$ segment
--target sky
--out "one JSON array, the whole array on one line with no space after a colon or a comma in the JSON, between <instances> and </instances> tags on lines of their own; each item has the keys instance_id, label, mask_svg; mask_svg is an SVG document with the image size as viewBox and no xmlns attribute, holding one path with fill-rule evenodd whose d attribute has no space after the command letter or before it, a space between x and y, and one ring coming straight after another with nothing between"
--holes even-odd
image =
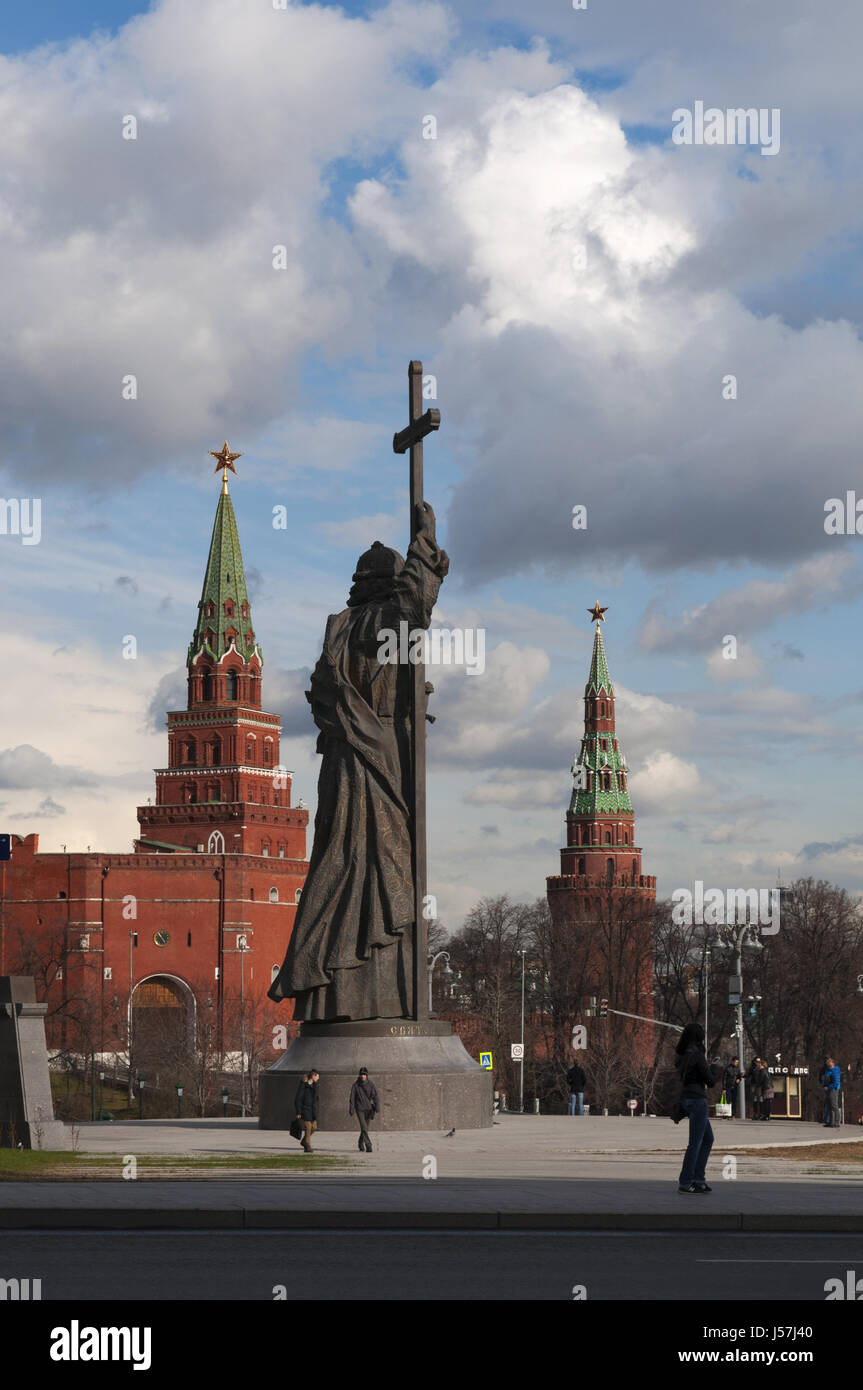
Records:
<instances>
[{"instance_id":1,"label":"sky","mask_svg":"<svg viewBox=\"0 0 863 1390\"><path fill-rule=\"evenodd\" d=\"M863 892L863 831L857 811L863 704L860 538L826 531L829 502L859 488L863 406L859 60L863 15L857 0L835 0L828 15L801 0L728 0L721 8L667 0L591 0L579 11L557 0L319 5L254 0L168 0L148 6L67 0L5 10L0 18L0 299L0 494L8 506L0 546L8 666L0 756L0 830L39 834L41 848L128 850L167 747L164 712L183 704L183 661L194 623L219 487L209 449L241 450L232 490L264 662L264 703L284 718L283 760L294 773L294 795L314 809L318 760L305 690L329 614L342 608L358 553L376 538L405 550L408 527L407 460L391 453L391 434L407 422L407 361L421 358L443 425L425 446L426 487L451 564L434 621L486 632L486 671L436 669L429 742L429 887L450 930L483 894L534 900L558 868L592 639L588 608L607 604L604 634L644 864L663 895L693 883L757 888L811 873ZM761 122L741 144L723 119L702 144L674 137L701 110L755 109ZM39 543L12 523L40 505Z\"/></svg>"}]
</instances>

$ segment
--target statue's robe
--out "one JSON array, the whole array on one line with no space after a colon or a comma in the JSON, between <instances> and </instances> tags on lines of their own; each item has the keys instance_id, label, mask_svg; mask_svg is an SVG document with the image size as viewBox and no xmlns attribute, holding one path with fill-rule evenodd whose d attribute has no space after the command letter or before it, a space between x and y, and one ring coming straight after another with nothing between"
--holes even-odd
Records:
<instances>
[{"instance_id":1,"label":"statue's robe","mask_svg":"<svg viewBox=\"0 0 863 1390\"><path fill-rule=\"evenodd\" d=\"M423 532L412 542L402 570L392 580L389 595L328 617L322 654L312 675L309 696L319 734L317 750L322 756L312 854L284 964L268 994L276 1000L295 995L295 1018L310 1021L409 1017L412 1011L413 904L410 712L413 666L379 662L382 630L427 629L448 561L430 534Z\"/></svg>"}]
</instances>

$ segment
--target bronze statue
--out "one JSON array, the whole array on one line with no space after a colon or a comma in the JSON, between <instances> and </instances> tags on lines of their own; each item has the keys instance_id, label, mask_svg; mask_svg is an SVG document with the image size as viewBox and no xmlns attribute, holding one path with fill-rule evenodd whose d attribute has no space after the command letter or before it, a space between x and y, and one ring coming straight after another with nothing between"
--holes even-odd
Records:
<instances>
[{"instance_id":1,"label":"bronze statue","mask_svg":"<svg viewBox=\"0 0 863 1390\"><path fill-rule=\"evenodd\" d=\"M359 559L345 610L328 618L322 653L312 676L308 697L319 732L317 751L322 755L313 846L307 877L284 963L268 994L273 1000L296 997L295 1017L309 1022L416 1017L418 964L426 971L424 943L420 942L421 961L416 961L417 883L415 860L417 823L412 729L417 665L392 659L382 635L425 632L450 560L436 543L434 511L427 502L414 505L413 538L406 557L376 541ZM425 720L424 698L418 718Z\"/></svg>"}]
</instances>

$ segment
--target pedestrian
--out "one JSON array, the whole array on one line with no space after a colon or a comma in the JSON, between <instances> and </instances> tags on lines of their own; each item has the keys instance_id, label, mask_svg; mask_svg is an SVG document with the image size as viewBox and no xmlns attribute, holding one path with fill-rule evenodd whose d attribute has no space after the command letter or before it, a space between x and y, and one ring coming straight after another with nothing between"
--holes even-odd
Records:
<instances>
[{"instance_id":1,"label":"pedestrian","mask_svg":"<svg viewBox=\"0 0 863 1390\"><path fill-rule=\"evenodd\" d=\"M318 1089L319 1073L313 1068L298 1085L295 1100L295 1109L298 1120L303 1124L304 1132L301 1142L303 1150L307 1153L313 1153L311 1146L311 1136L317 1127L318 1107Z\"/></svg>"},{"instance_id":2,"label":"pedestrian","mask_svg":"<svg viewBox=\"0 0 863 1390\"><path fill-rule=\"evenodd\" d=\"M825 1064L825 1068L822 1074L827 1118L825 1122L826 1127L833 1127L837 1128L841 1126L839 1097L841 1088L841 1070L832 1057L827 1056Z\"/></svg>"},{"instance_id":3,"label":"pedestrian","mask_svg":"<svg viewBox=\"0 0 863 1390\"><path fill-rule=\"evenodd\" d=\"M705 1053L704 1030L701 1024L693 1022L686 1025L677 1046L675 1062L681 1081L681 1107L689 1120L689 1140L679 1178L678 1190L682 1193L695 1194L707 1193L712 1190L706 1182L706 1167L714 1140L713 1132L709 1121L707 1089L717 1084L722 1074L721 1058L716 1058L708 1065Z\"/></svg>"},{"instance_id":4,"label":"pedestrian","mask_svg":"<svg viewBox=\"0 0 863 1390\"><path fill-rule=\"evenodd\" d=\"M357 1079L353 1084L350 1095L349 1110L350 1116L356 1114L360 1130L358 1146L359 1150L371 1153L373 1149L368 1130L369 1125L380 1108L378 1094L374 1085L369 1079L367 1068L361 1067Z\"/></svg>"},{"instance_id":5,"label":"pedestrian","mask_svg":"<svg viewBox=\"0 0 863 1390\"><path fill-rule=\"evenodd\" d=\"M772 1078L766 1065L762 1060L759 1075L761 1094L761 1105L760 1120L769 1121L772 1116L772 1103L774 1096L774 1090Z\"/></svg>"},{"instance_id":6,"label":"pedestrian","mask_svg":"<svg viewBox=\"0 0 863 1390\"><path fill-rule=\"evenodd\" d=\"M567 1081L569 1086L570 1098L569 1114L583 1116L584 1093L586 1082L586 1075L579 1063L574 1063L567 1073Z\"/></svg>"},{"instance_id":7,"label":"pedestrian","mask_svg":"<svg viewBox=\"0 0 863 1390\"><path fill-rule=\"evenodd\" d=\"M761 1087L760 1083L761 1061L758 1057L753 1057L747 1075L747 1079L752 1108L751 1120L759 1120L761 1115Z\"/></svg>"},{"instance_id":8,"label":"pedestrian","mask_svg":"<svg viewBox=\"0 0 863 1390\"><path fill-rule=\"evenodd\" d=\"M732 1117L735 1117L738 1092L738 1084L741 1078L739 1063L739 1057L735 1056L726 1066L723 1075L723 1087L726 1097L726 1101L732 1105Z\"/></svg>"},{"instance_id":9,"label":"pedestrian","mask_svg":"<svg viewBox=\"0 0 863 1390\"><path fill-rule=\"evenodd\" d=\"M825 1079L828 1068L828 1062L826 1056L818 1076L818 1083L822 1091L822 1121L823 1125L828 1126L830 1122L830 1106L828 1098L828 1093L825 1087Z\"/></svg>"}]
</instances>

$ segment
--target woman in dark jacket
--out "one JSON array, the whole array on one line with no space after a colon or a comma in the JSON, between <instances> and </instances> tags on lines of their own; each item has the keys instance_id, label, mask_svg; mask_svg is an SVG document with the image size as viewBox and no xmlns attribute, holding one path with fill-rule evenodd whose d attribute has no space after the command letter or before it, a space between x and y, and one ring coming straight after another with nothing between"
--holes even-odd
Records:
<instances>
[{"instance_id":1,"label":"woman in dark jacket","mask_svg":"<svg viewBox=\"0 0 863 1390\"><path fill-rule=\"evenodd\" d=\"M295 1109L297 1118L304 1125L304 1134L301 1142L305 1153L312 1153L311 1144L311 1136L317 1126L318 1106L318 1087L319 1073L315 1070L310 1070L304 1080L299 1083L295 1098Z\"/></svg>"},{"instance_id":2,"label":"woman in dark jacket","mask_svg":"<svg viewBox=\"0 0 863 1390\"><path fill-rule=\"evenodd\" d=\"M714 1141L713 1131L709 1122L707 1089L716 1085L722 1073L721 1061L717 1059L709 1065L706 1059L703 1027L697 1023L689 1023L684 1029L676 1049L676 1065L681 1079L681 1106L689 1120L689 1140L679 1178L679 1192L689 1194L700 1194L712 1191L705 1179L706 1166Z\"/></svg>"}]
</instances>

